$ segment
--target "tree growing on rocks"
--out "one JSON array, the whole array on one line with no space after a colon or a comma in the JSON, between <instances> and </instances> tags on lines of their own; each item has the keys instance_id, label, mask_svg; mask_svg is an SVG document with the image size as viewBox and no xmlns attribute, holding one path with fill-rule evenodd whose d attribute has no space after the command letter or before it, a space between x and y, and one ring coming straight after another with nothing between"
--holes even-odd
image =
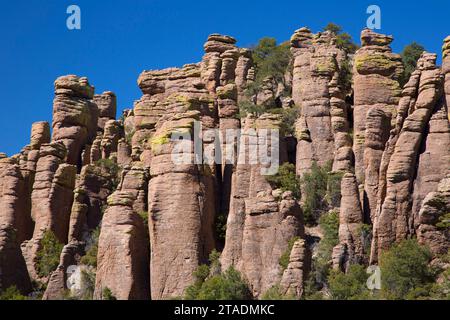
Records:
<instances>
[{"instance_id":1,"label":"tree growing on rocks","mask_svg":"<svg viewBox=\"0 0 450 320\"><path fill-rule=\"evenodd\" d=\"M401 54L403 63L405 69L403 74L401 77L400 82L402 86L407 83L412 73L417 67L417 62L422 54L426 49L420 44L416 42L412 42L410 45L405 46Z\"/></svg>"}]
</instances>

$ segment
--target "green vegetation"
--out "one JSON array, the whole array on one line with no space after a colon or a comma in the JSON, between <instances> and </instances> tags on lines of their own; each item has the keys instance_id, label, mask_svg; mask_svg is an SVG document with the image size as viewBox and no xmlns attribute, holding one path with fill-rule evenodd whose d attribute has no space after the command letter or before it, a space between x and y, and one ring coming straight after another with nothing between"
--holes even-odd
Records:
<instances>
[{"instance_id":1,"label":"green vegetation","mask_svg":"<svg viewBox=\"0 0 450 320\"><path fill-rule=\"evenodd\" d=\"M431 299L444 300L450 300L450 269L446 269L439 277L441 282L433 284L431 288L431 294L430 292Z\"/></svg>"},{"instance_id":2,"label":"green vegetation","mask_svg":"<svg viewBox=\"0 0 450 320\"><path fill-rule=\"evenodd\" d=\"M300 180L296 174L296 170L294 165L289 163L285 163L279 167L279 171L274 175L266 177L266 180L271 184L273 188L280 189L284 192L287 191L291 191L296 199L300 199Z\"/></svg>"},{"instance_id":3,"label":"green vegetation","mask_svg":"<svg viewBox=\"0 0 450 320\"><path fill-rule=\"evenodd\" d=\"M134 135L136 131L137 130L133 130L127 133L126 134L125 139L126 143L130 146L132 145L132 140Z\"/></svg>"},{"instance_id":4,"label":"green vegetation","mask_svg":"<svg viewBox=\"0 0 450 320\"><path fill-rule=\"evenodd\" d=\"M227 225L227 214L221 213L219 213L216 218L215 225L215 232L217 240L223 243L225 242Z\"/></svg>"},{"instance_id":5,"label":"green vegetation","mask_svg":"<svg viewBox=\"0 0 450 320\"><path fill-rule=\"evenodd\" d=\"M314 263L315 270L319 273L318 274L320 278L324 279L328 276L333 247L334 248L339 242L338 234L339 230L339 213L336 211L330 211L330 212L321 216L319 220L319 225L321 228L323 233L323 237L320 242L316 259Z\"/></svg>"},{"instance_id":6,"label":"green vegetation","mask_svg":"<svg viewBox=\"0 0 450 320\"><path fill-rule=\"evenodd\" d=\"M90 239L88 245L87 243L88 250L86 251L86 255L81 258L81 263L96 268L97 266L97 262L98 244L100 233L100 229L98 226L98 228L93 231L92 231Z\"/></svg>"},{"instance_id":7,"label":"green vegetation","mask_svg":"<svg viewBox=\"0 0 450 320\"><path fill-rule=\"evenodd\" d=\"M327 286L331 265L332 250L339 242L338 236L339 226L339 213L335 211L331 211L326 214L322 215L319 220L319 225L323 231L323 236L321 240L318 244L317 252L313 258L312 265L312 269L306 282L305 291L306 299L310 299L314 300L323 299L322 294L318 291Z\"/></svg>"},{"instance_id":8,"label":"green vegetation","mask_svg":"<svg viewBox=\"0 0 450 320\"><path fill-rule=\"evenodd\" d=\"M292 57L290 51L290 46L288 42L278 45L276 39L272 38L262 38L259 42L252 50L252 57L255 68L255 81L248 84L246 91L246 99L240 102L239 106L240 112L240 117L244 117L248 114L252 114L258 116L269 110L276 108L276 104L274 100L270 99L263 104L259 105L255 103L255 99L263 86L265 81L272 81L275 83L282 83L288 91L284 76L290 65Z\"/></svg>"},{"instance_id":9,"label":"green vegetation","mask_svg":"<svg viewBox=\"0 0 450 320\"><path fill-rule=\"evenodd\" d=\"M64 245L58 241L58 240L52 231L46 231L40 243L40 248L37 253L37 261L36 266L38 275L41 277L46 277L50 275L59 265L60 255Z\"/></svg>"},{"instance_id":10,"label":"green vegetation","mask_svg":"<svg viewBox=\"0 0 450 320\"><path fill-rule=\"evenodd\" d=\"M149 215L147 211L140 211L142 212L138 212L138 214L142 219L145 226L148 227Z\"/></svg>"},{"instance_id":11,"label":"green vegetation","mask_svg":"<svg viewBox=\"0 0 450 320\"><path fill-rule=\"evenodd\" d=\"M450 212L439 217L439 220L437 224L436 225L437 228L441 230L449 230L450 228Z\"/></svg>"},{"instance_id":12,"label":"green vegetation","mask_svg":"<svg viewBox=\"0 0 450 320\"><path fill-rule=\"evenodd\" d=\"M219 259L220 255L217 251L213 251L210 256L210 266L204 265L199 266L194 273L195 283L186 289L184 299L189 300L246 300L251 299L251 294L247 284L242 278L241 274L232 267L223 273L220 272L220 264Z\"/></svg>"},{"instance_id":13,"label":"green vegetation","mask_svg":"<svg viewBox=\"0 0 450 320\"><path fill-rule=\"evenodd\" d=\"M298 118L300 114L300 110L299 108L294 106L295 107L283 108L278 108L267 110L267 112L269 112L273 114L279 114L281 115L280 134L284 136L295 136L295 123Z\"/></svg>"},{"instance_id":14,"label":"green vegetation","mask_svg":"<svg viewBox=\"0 0 450 320\"><path fill-rule=\"evenodd\" d=\"M232 267L224 273L210 278L205 281L200 289L196 298L196 300L243 300L250 299L251 296L247 285L242 278L239 272Z\"/></svg>"},{"instance_id":15,"label":"green vegetation","mask_svg":"<svg viewBox=\"0 0 450 320\"><path fill-rule=\"evenodd\" d=\"M430 291L431 287L434 282L437 271L432 269L429 264L432 257L431 252L426 248L419 245L415 239L409 239L401 242L382 254L380 262L382 281L382 296L387 299L416 299Z\"/></svg>"},{"instance_id":16,"label":"green vegetation","mask_svg":"<svg viewBox=\"0 0 450 320\"><path fill-rule=\"evenodd\" d=\"M28 300L28 297L25 296L20 293L16 286L14 286L7 288L7 289L0 293L0 301L4 301L23 300Z\"/></svg>"},{"instance_id":17,"label":"green vegetation","mask_svg":"<svg viewBox=\"0 0 450 320\"><path fill-rule=\"evenodd\" d=\"M329 23L326 27L325 25L324 31L329 31L335 34L336 36L336 44L339 48L344 49L347 53L351 54L355 53L359 46L353 42L351 35L345 32L342 32L342 27L333 23Z\"/></svg>"},{"instance_id":18,"label":"green vegetation","mask_svg":"<svg viewBox=\"0 0 450 320\"><path fill-rule=\"evenodd\" d=\"M345 60L342 64L339 71L340 75L339 75L344 92L351 93L353 81L353 74L352 67L349 61Z\"/></svg>"},{"instance_id":19,"label":"green vegetation","mask_svg":"<svg viewBox=\"0 0 450 320\"><path fill-rule=\"evenodd\" d=\"M279 300L277 301L284 300L296 300L295 296L281 294L280 286L279 285L275 285L268 290L261 296L261 300Z\"/></svg>"},{"instance_id":20,"label":"green vegetation","mask_svg":"<svg viewBox=\"0 0 450 320\"><path fill-rule=\"evenodd\" d=\"M263 105L257 105L249 100L243 100L239 102L239 116L240 118L244 118L249 114L253 115L257 117L258 117L264 113L267 109L272 107L274 102L270 101L270 102Z\"/></svg>"},{"instance_id":21,"label":"green vegetation","mask_svg":"<svg viewBox=\"0 0 450 320\"><path fill-rule=\"evenodd\" d=\"M111 159L101 159L95 162L96 166L104 168L109 174L111 178L112 184L112 191L116 190L120 182L120 177L121 171L120 167L117 163L117 162Z\"/></svg>"},{"instance_id":22,"label":"green vegetation","mask_svg":"<svg viewBox=\"0 0 450 320\"><path fill-rule=\"evenodd\" d=\"M368 274L367 274L364 266L360 265L351 265L346 273L339 271L332 270L328 278L329 286L332 299L337 300L363 300L371 298L371 293L367 287L366 283L368 278Z\"/></svg>"},{"instance_id":23,"label":"green vegetation","mask_svg":"<svg viewBox=\"0 0 450 320\"><path fill-rule=\"evenodd\" d=\"M366 259L366 261L369 261L370 259L371 245L373 237L373 226L368 224L361 224L359 230Z\"/></svg>"},{"instance_id":24,"label":"green vegetation","mask_svg":"<svg viewBox=\"0 0 450 320\"><path fill-rule=\"evenodd\" d=\"M107 287L105 287L102 292L102 300L117 300L117 299L113 294L111 290Z\"/></svg>"},{"instance_id":25,"label":"green vegetation","mask_svg":"<svg viewBox=\"0 0 450 320\"><path fill-rule=\"evenodd\" d=\"M321 167L314 161L310 172L304 174L301 179L302 200L304 204L303 209L305 218L305 222L311 225L315 225L323 212L327 212L330 206L340 206L340 185L342 177L341 173L331 173L332 163L328 162L325 166Z\"/></svg>"},{"instance_id":26,"label":"green vegetation","mask_svg":"<svg viewBox=\"0 0 450 320\"><path fill-rule=\"evenodd\" d=\"M293 238L289 240L288 244L288 248L286 250L282 255L279 260L279 265L281 266L282 270L282 271L286 270L289 264L291 252L294 245L296 241L297 241L301 238L297 237L293 237Z\"/></svg>"},{"instance_id":27,"label":"green vegetation","mask_svg":"<svg viewBox=\"0 0 450 320\"><path fill-rule=\"evenodd\" d=\"M280 82L284 83L284 77L291 60L290 45L288 41L278 45L276 39L267 37L261 39L257 45L252 50L252 56L255 67L256 77L255 85L260 86L266 78L273 78L276 82Z\"/></svg>"},{"instance_id":28,"label":"green vegetation","mask_svg":"<svg viewBox=\"0 0 450 320\"><path fill-rule=\"evenodd\" d=\"M401 87L408 82L411 75L415 70L417 65L417 62L421 55L425 50L423 46L415 42L414 42L406 46L405 46L401 54L403 63L405 69L403 74L401 77L400 81Z\"/></svg>"}]
</instances>

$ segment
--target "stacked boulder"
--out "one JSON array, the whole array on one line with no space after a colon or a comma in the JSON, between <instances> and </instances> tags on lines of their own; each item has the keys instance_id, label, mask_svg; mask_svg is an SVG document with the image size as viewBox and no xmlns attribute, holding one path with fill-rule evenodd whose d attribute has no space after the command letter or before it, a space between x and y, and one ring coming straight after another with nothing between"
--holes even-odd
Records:
<instances>
[{"instance_id":1,"label":"stacked boulder","mask_svg":"<svg viewBox=\"0 0 450 320\"><path fill-rule=\"evenodd\" d=\"M69 228L69 223L76 177L76 167L65 162L67 152L65 147L62 143L56 142L49 144L45 144L41 146L39 159L36 168L36 175L31 198L32 206L31 213L32 217L35 222L33 237L30 241L24 242L23 248L28 267L30 274L33 279L38 279L36 268L37 253L41 247L41 241L47 231L51 231L61 243L67 243Z\"/></svg>"},{"instance_id":2,"label":"stacked boulder","mask_svg":"<svg viewBox=\"0 0 450 320\"><path fill-rule=\"evenodd\" d=\"M55 96L53 104L53 134L52 141L57 142L62 142L67 150L67 163L73 165L82 166L81 160L82 154L86 145L92 142L96 135L98 118L98 107L92 100L94 96L94 87L91 86L86 78L71 75L58 78L55 82Z\"/></svg>"},{"instance_id":3,"label":"stacked boulder","mask_svg":"<svg viewBox=\"0 0 450 320\"><path fill-rule=\"evenodd\" d=\"M281 268L279 264L280 257L288 248L288 242L295 237L304 237L303 215L297 200L293 196L291 192L284 193L279 190L273 190L266 178L264 168L271 164L252 161L257 145L260 141L263 130L279 128L281 119L276 115L264 114L257 119L250 116L245 119L245 124L241 137L239 153L239 160L233 178L229 213L227 223L227 228L225 246L221 259L221 263L224 270L233 267L240 271L249 282L250 288L255 297L260 296L280 281ZM279 154L279 164L284 163L287 159L286 148L283 141L270 141L263 147ZM279 146L272 150L276 142Z\"/></svg>"},{"instance_id":4,"label":"stacked boulder","mask_svg":"<svg viewBox=\"0 0 450 320\"><path fill-rule=\"evenodd\" d=\"M344 67L343 62L346 58L345 51L336 47L336 38L332 33L326 32L315 35L307 28L301 28L295 32L291 39L291 50L294 61L293 65L292 96L294 102L301 112L296 127L298 143L297 148L297 174L301 175L310 170L314 161L322 166L333 161L336 152L336 169L349 169L351 158L351 142L348 134L347 109L343 90L340 86L342 71Z\"/></svg>"},{"instance_id":5,"label":"stacked boulder","mask_svg":"<svg viewBox=\"0 0 450 320\"><path fill-rule=\"evenodd\" d=\"M149 272L149 246L147 232L146 228L142 219L133 209L133 203L135 199L132 193L124 191L117 191L108 198L108 207L103 218L102 227L98 247L98 262L95 286L94 298L98 300L103 300L105 290L109 290L116 299L123 300L146 300L150 299Z\"/></svg>"},{"instance_id":6,"label":"stacked boulder","mask_svg":"<svg viewBox=\"0 0 450 320\"><path fill-rule=\"evenodd\" d=\"M414 83L417 87L411 88L407 85L404 91L405 96L413 96L408 111L404 113L404 121L398 121L402 124L396 133L396 137L391 137L383 157L385 171L379 179L386 177L379 194L378 205L379 209L376 213L374 220L374 237L372 247L371 261L376 261L383 250L387 249L395 242L407 238L415 233L415 215L412 210L414 199L418 208L426 190L436 189L439 181L425 166L429 166L426 159L433 159L433 169L445 174L448 169L448 156L449 152L448 143L448 121L443 122L439 120L442 116L443 83L444 77L441 71L436 65L436 54L423 53L418 62L418 68L416 73L412 75L409 85ZM440 136L445 148L437 147L428 138L436 135ZM415 191L416 195L411 197L415 180L420 182L422 178L428 180ZM425 150L421 151L421 146L425 146ZM429 120L434 118L433 123Z\"/></svg>"},{"instance_id":7,"label":"stacked boulder","mask_svg":"<svg viewBox=\"0 0 450 320\"><path fill-rule=\"evenodd\" d=\"M366 168L364 163L378 163L380 159L374 159L382 155L378 153L371 153L365 154L366 138L366 127L368 123L375 121L385 121L383 118L388 117L396 118L396 108L399 102L401 89L398 81L403 72L403 68L401 56L393 53L389 45L393 41L393 37L376 33L368 29L364 29L361 34L361 39L362 47L355 53L353 70L354 76L354 142L353 147L355 158L355 172L359 184L364 184L364 179ZM376 139L385 137L385 133L379 133L375 135L369 134L368 138L372 137ZM376 150L380 147L368 141L366 144ZM378 108L378 113L368 113L373 108ZM370 168L370 170L376 172L376 168ZM382 118L380 120L376 120L377 116ZM383 111L386 115L380 115ZM368 199L372 199L371 195ZM371 203L368 207L372 207Z\"/></svg>"}]
</instances>

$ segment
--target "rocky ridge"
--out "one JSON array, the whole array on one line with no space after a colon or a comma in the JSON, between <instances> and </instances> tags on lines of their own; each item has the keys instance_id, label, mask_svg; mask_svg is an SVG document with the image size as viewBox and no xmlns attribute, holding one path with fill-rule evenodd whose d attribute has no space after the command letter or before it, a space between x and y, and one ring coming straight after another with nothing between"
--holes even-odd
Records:
<instances>
[{"instance_id":1,"label":"rocky ridge","mask_svg":"<svg viewBox=\"0 0 450 320\"><path fill-rule=\"evenodd\" d=\"M77 265L83 274L94 276L89 291L94 299L105 299L110 295L121 300L169 299L183 296L196 279L195 273L200 265L206 264L213 249L221 250L217 274L232 269L239 272L256 300L275 287L285 296L302 298L316 251L310 226L306 225L304 210L308 192L303 185L296 192L271 183L265 172L271 164L250 163L251 151L260 141L259 130L277 130L282 134L265 146L265 153L277 155L280 165L292 165L298 178L311 171L315 164L324 167L331 163L330 173L340 177L340 198L328 204L327 211L339 212L338 244L333 248L329 265L346 273L350 266L376 264L384 252L403 239L414 238L431 249L435 261L450 248L449 229L441 226L450 207L449 171L450 157L450 36L444 40L442 68L436 64L437 54L423 52L408 82L402 88L399 81L403 68L401 57L389 47L394 38L365 29L361 34L361 48L352 56L336 43L336 35L330 32L312 33L308 28L300 28L290 38L291 69L286 70L287 87L266 78L253 100L256 104L278 99L282 102L259 114L242 115L240 108L258 71L250 50L238 47L233 37L213 33L206 41L202 61L177 68L145 71L136 80L143 96L116 121L116 95L109 91L95 96L95 89L86 78L70 75L55 80L52 132L46 121L32 124L30 143L15 156L0 155L0 292L14 285L23 295L35 290L31 281L44 284L43 300L63 299L77 291L68 285L69 269ZM49 238L62 245L49 272L44 272L42 265ZM295 108L294 134L285 133L283 112ZM370 250L361 234L363 226L372 230ZM242 129L229 145L225 143L227 130ZM217 226L221 219L225 233L221 240ZM198 127L208 131L214 134L199 134ZM286 96L279 96L288 87L292 89ZM205 157L197 158L198 147ZM176 163L182 157L190 162ZM236 158L229 160L228 154L236 154ZM280 263L287 256L287 266Z\"/></svg>"}]
</instances>

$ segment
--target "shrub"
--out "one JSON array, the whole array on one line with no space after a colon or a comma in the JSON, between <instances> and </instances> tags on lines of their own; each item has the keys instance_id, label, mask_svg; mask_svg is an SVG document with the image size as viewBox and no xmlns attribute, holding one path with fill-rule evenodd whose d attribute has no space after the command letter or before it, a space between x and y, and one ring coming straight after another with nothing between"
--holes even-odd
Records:
<instances>
[{"instance_id":1,"label":"shrub","mask_svg":"<svg viewBox=\"0 0 450 320\"><path fill-rule=\"evenodd\" d=\"M421 55L425 50L423 46L415 42L414 42L406 46L405 46L401 54L404 67L404 71L400 79L400 83L402 86L408 82L411 75L415 70L417 65L417 62Z\"/></svg>"},{"instance_id":2,"label":"shrub","mask_svg":"<svg viewBox=\"0 0 450 320\"><path fill-rule=\"evenodd\" d=\"M371 246L373 237L373 226L368 224L360 224L359 229L359 231L363 247L366 260L367 261L371 260L370 259Z\"/></svg>"},{"instance_id":3,"label":"shrub","mask_svg":"<svg viewBox=\"0 0 450 320\"><path fill-rule=\"evenodd\" d=\"M293 238L289 240L288 244L288 248L286 250L281 256L279 260L279 265L281 266L282 270L282 271L286 270L288 266L290 261L290 257L292 250L293 247L296 241L297 241L301 238L297 237L293 237Z\"/></svg>"},{"instance_id":4,"label":"shrub","mask_svg":"<svg viewBox=\"0 0 450 320\"><path fill-rule=\"evenodd\" d=\"M58 267L60 258L60 255L64 245L58 241L58 240L52 231L46 231L40 243L40 248L37 253L37 261L36 266L38 275L41 277L46 277Z\"/></svg>"},{"instance_id":5,"label":"shrub","mask_svg":"<svg viewBox=\"0 0 450 320\"><path fill-rule=\"evenodd\" d=\"M87 244L88 249L86 253L86 255L81 258L81 263L96 268L97 266L97 262L98 244L100 233L100 229L99 227L93 231L88 245Z\"/></svg>"},{"instance_id":6,"label":"shrub","mask_svg":"<svg viewBox=\"0 0 450 320\"><path fill-rule=\"evenodd\" d=\"M117 300L117 298L113 295L111 290L107 287L105 287L102 292L102 300Z\"/></svg>"},{"instance_id":7,"label":"shrub","mask_svg":"<svg viewBox=\"0 0 450 320\"><path fill-rule=\"evenodd\" d=\"M332 166L332 162L330 161L322 167L317 164L317 162L313 162L310 172L304 173L300 180L301 185L303 208L306 223L310 225L316 225L321 215L326 212L331 208L340 206L341 192L341 181L344 173L339 172L331 172Z\"/></svg>"},{"instance_id":8,"label":"shrub","mask_svg":"<svg viewBox=\"0 0 450 320\"><path fill-rule=\"evenodd\" d=\"M358 300L367 299L371 296L366 284L368 277L364 266L358 265L351 265L346 273L339 271L332 270L328 278L329 286L332 298L335 300Z\"/></svg>"},{"instance_id":9,"label":"shrub","mask_svg":"<svg viewBox=\"0 0 450 320\"><path fill-rule=\"evenodd\" d=\"M212 277L208 279L203 283L201 288L198 293L197 300L246 300L251 298L251 294L245 281L242 279L241 274L232 267L225 272L225 273Z\"/></svg>"},{"instance_id":10,"label":"shrub","mask_svg":"<svg viewBox=\"0 0 450 320\"><path fill-rule=\"evenodd\" d=\"M438 223L436 225L437 228L441 230L449 230L450 228L450 212L439 217Z\"/></svg>"},{"instance_id":11,"label":"shrub","mask_svg":"<svg viewBox=\"0 0 450 320\"><path fill-rule=\"evenodd\" d=\"M327 285L329 273L330 273L332 253L333 249L339 242L338 236L339 226L339 213L335 211L330 212L321 216L319 220L319 225L322 230L323 236L317 246L316 254L313 256L312 269L305 284L305 298L309 300L320 300L324 298L322 294L317 290L320 290Z\"/></svg>"},{"instance_id":12,"label":"shrub","mask_svg":"<svg viewBox=\"0 0 450 320\"><path fill-rule=\"evenodd\" d=\"M271 79L276 83L282 83L286 85L284 79L285 74L290 65L291 59L290 44L287 42L278 45L276 40L273 38L262 38L256 46L252 48L252 58L254 63L256 76L255 80L247 85L246 92L247 99L244 99L239 103L240 117L244 117L248 114L259 116L265 112L275 107L276 104L273 98L261 105L254 104L253 97L257 96L266 79Z\"/></svg>"},{"instance_id":13,"label":"shrub","mask_svg":"<svg viewBox=\"0 0 450 320\"><path fill-rule=\"evenodd\" d=\"M328 173L331 169L331 165L329 164L324 167L321 167L314 161L310 172L304 174L301 179L301 184L303 207L305 222L309 224L315 224L321 213L327 206L325 197L327 193L329 175Z\"/></svg>"},{"instance_id":14,"label":"shrub","mask_svg":"<svg viewBox=\"0 0 450 320\"><path fill-rule=\"evenodd\" d=\"M101 159L95 162L95 166L101 167L107 170L107 171L111 177L112 185L112 191L116 190L120 182L120 178L121 170L119 165L114 160L110 159Z\"/></svg>"},{"instance_id":15,"label":"shrub","mask_svg":"<svg viewBox=\"0 0 450 320\"><path fill-rule=\"evenodd\" d=\"M331 172L327 173L327 189L326 200L328 204L332 207L340 207L341 193L341 183L343 175L343 173L341 172Z\"/></svg>"},{"instance_id":16,"label":"shrub","mask_svg":"<svg viewBox=\"0 0 450 320\"><path fill-rule=\"evenodd\" d=\"M289 295L285 295L281 294L280 288L279 284L273 286L269 289L261 296L261 300L279 300L277 301L284 300L294 300L297 299L293 296Z\"/></svg>"},{"instance_id":17,"label":"shrub","mask_svg":"<svg viewBox=\"0 0 450 320\"><path fill-rule=\"evenodd\" d=\"M0 295L0 301L4 300L4 301L23 300L27 300L28 298L20 293L16 286L12 286L3 291Z\"/></svg>"},{"instance_id":18,"label":"shrub","mask_svg":"<svg viewBox=\"0 0 450 320\"><path fill-rule=\"evenodd\" d=\"M395 245L389 250L385 252L381 255L380 263L382 280L382 296L388 299L404 299L418 296L414 292L418 289L428 285L434 281L435 276L435 272L429 265L432 256L430 251L426 248L419 245L415 239L407 239Z\"/></svg>"},{"instance_id":19,"label":"shrub","mask_svg":"<svg viewBox=\"0 0 450 320\"><path fill-rule=\"evenodd\" d=\"M353 42L351 35L342 31L342 27L333 23L329 23L324 29L324 31L329 31L335 34L336 36L336 44L338 48L344 49L347 53L351 54L355 53L359 46Z\"/></svg>"},{"instance_id":20,"label":"shrub","mask_svg":"<svg viewBox=\"0 0 450 320\"><path fill-rule=\"evenodd\" d=\"M96 274L91 270L82 270L81 272L82 280L84 284L84 288L81 299L84 300L92 300L94 295L95 287Z\"/></svg>"},{"instance_id":21,"label":"shrub","mask_svg":"<svg viewBox=\"0 0 450 320\"><path fill-rule=\"evenodd\" d=\"M194 284L188 287L187 288L185 292L184 299L189 300L196 300L198 296L203 284L206 280L209 275L210 271L209 267L206 265L201 265L194 271L193 275L195 280Z\"/></svg>"},{"instance_id":22,"label":"shrub","mask_svg":"<svg viewBox=\"0 0 450 320\"><path fill-rule=\"evenodd\" d=\"M259 105L257 105L252 102L248 100L243 100L239 102L239 118L244 118L249 114L251 114L258 117L261 115L265 112L265 106Z\"/></svg>"},{"instance_id":23,"label":"shrub","mask_svg":"<svg viewBox=\"0 0 450 320\"><path fill-rule=\"evenodd\" d=\"M227 225L227 214L221 213L219 213L216 218L215 225L215 231L217 240L223 243L225 242Z\"/></svg>"},{"instance_id":24,"label":"shrub","mask_svg":"<svg viewBox=\"0 0 450 320\"><path fill-rule=\"evenodd\" d=\"M140 211L142 212L138 212L138 214L142 219L143 222L146 227L148 227L149 215L147 211Z\"/></svg>"},{"instance_id":25,"label":"shrub","mask_svg":"<svg viewBox=\"0 0 450 320\"><path fill-rule=\"evenodd\" d=\"M193 275L194 275L195 280L194 284L188 287L185 292L184 299L189 300L246 300L251 298L251 294L247 284L242 278L240 273L232 267L222 274L220 271L220 255L217 251L213 250L209 258L210 262L210 266L204 265L199 266Z\"/></svg>"},{"instance_id":26,"label":"shrub","mask_svg":"<svg viewBox=\"0 0 450 320\"><path fill-rule=\"evenodd\" d=\"M450 269L447 269L439 276L440 280L440 282L433 285L431 289L431 299L448 300L450 300Z\"/></svg>"},{"instance_id":27,"label":"shrub","mask_svg":"<svg viewBox=\"0 0 450 320\"><path fill-rule=\"evenodd\" d=\"M280 188L283 192L287 191L291 191L296 199L300 199L300 181L296 174L295 166L289 163L285 163L280 166L277 174L270 176L266 177L267 181L271 184L273 188Z\"/></svg>"},{"instance_id":28,"label":"shrub","mask_svg":"<svg viewBox=\"0 0 450 320\"><path fill-rule=\"evenodd\" d=\"M275 38L262 38L256 46L252 48L252 56L255 67L256 75L256 80L255 82L258 86L262 84L263 80L269 77L273 78L276 82L284 82L284 76L289 65L292 57L290 50L290 46L288 42L278 45Z\"/></svg>"},{"instance_id":29,"label":"shrub","mask_svg":"<svg viewBox=\"0 0 450 320\"><path fill-rule=\"evenodd\" d=\"M339 229L339 213L336 211L332 211L320 217L319 224L323 233L323 237L320 242L318 248L317 255L315 263L315 267L322 279L326 279L327 275L328 275L333 248L339 243L339 239L338 235Z\"/></svg>"},{"instance_id":30,"label":"shrub","mask_svg":"<svg viewBox=\"0 0 450 320\"><path fill-rule=\"evenodd\" d=\"M275 114L281 114L280 135L285 136L295 136L295 123L300 113L300 108L296 107L292 107L288 108L277 108L268 110L268 112Z\"/></svg>"}]
</instances>

